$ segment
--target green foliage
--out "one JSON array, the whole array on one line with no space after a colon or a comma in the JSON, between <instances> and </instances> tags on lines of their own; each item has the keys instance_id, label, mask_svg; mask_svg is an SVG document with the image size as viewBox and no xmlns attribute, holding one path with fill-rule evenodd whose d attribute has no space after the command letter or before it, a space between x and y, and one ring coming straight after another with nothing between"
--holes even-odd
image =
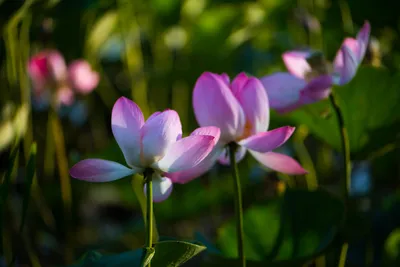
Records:
<instances>
[{"instance_id":1,"label":"green foliage","mask_svg":"<svg viewBox=\"0 0 400 267\"><path fill-rule=\"evenodd\" d=\"M36 169L36 161L37 147L36 143L31 144L31 148L28 161L26 168L25 181L25 191L23 199L22 215L20 227L20 232L22 232L24 225L28 208L28 205L30 200L32 183L35 175Z\"/></svg>"},{"instance_id":2,"label":"green foliage","mask_svg":"<svg viewBox=\"0 0 400 267\"><path fill-rule=\"evenodd\" d=\"M198 243L193 243L181 241L163 241L155 244L155 251L147 254L145 249L137 249L133 251L110 255L103 255L98 252L93 251L86 253L78 263L69 267L103 267L130 267L141 266L143 257L145 256L144 263L148 262L152 256L151 266L158 267L176 267L181 265L207 248Z\"/></svg>"},{"instance_id":3,"label":"green foliage","mask_svg":"<svg viewBox=\"0 0 400 267\"><path fill-rule=\"evenodd\" d=\"M297 264L304 263L314 258L325 251L334 239L344 218L344 208L342 202L328 193L323 191L317 191L289 190L282 197L269 201L263 205L255 205L247 210L244 215L245 235L245 252L249 260L258 261L263 261L265 265L280 264ZM235 227L234 223L231 221L219 230L217 242L224 255L228 258L237 257Z\"/></svg>"},{"instance_id":4,"label":"green foliage","mask_svg":"<svg viewBox=\"0 0 400 267\"><path fill-rule=\"evenodd\" d=\"M398 229L393 230L388 237L385 243L385 247L386 265L384 266L399 266L400 262L400 228L396 228Z\"/></svg>"},{"instance_id":5,"label":"green foliage","mask_svg":"<svg viewBox=\"0 0 400 267\"><path fill-rule=\"evenodd\" d=\"M106 41L110 38L112 34L114 34L116 29L118 25L118 14L114 11L109 11L102 16L96 21L91 30L87 38L86 43L86 49L90 55L97 55Z\"/></svg>"},{"instance_id":6,"label":"green foliage","mask_svg":"<svg viewBox=\"0 0 400 267\"><path fill-rule=\"evenodd\" d=\"M0 122L0 137L1 135L0 144L0 152L7 148L14 142L18 142L25 133L28 124L29 110L28 105L24 104L18 108L13 112L14 107L11 105L6 106L2 112L6 115L3 121Z\"/></svg>"},{"instance_id":7,"label":"green foliage","mask_svg":"<svg viewBox=\"0 0 400 267\"><path fill-rule=\"evenodd\" d=\"M351 151L354 157L361 159L365 159L373 153L387 145L396 142L400 128L400 94L398 93L400 85L400 74L391 74L388 70L368 67L361 67L356 76L349 84L341 87L333 87L339 99L345 122L349 135ZM337 124L336 118L329 104L328 99L314 104L308 105L289 115L289 117L299 124L305 124L319 138L331 145L335 149L340 150L340 145L339 130Z\"/></svg>"}]
</instances>

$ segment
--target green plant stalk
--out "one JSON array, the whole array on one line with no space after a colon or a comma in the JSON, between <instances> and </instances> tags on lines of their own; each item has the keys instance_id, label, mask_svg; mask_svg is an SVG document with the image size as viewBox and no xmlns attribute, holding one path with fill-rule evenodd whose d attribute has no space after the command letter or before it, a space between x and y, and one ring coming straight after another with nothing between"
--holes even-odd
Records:
<instances>
[{"instance_id":1,"label":"green plant stalk","mask_svg":"<svg viewBox=\"0 0 400 267\"><path fill-rule=\"evenodd\" d=\"M348 243L344 243L341 250L339 262L338 267L345 267L347 251L348 251Z\"/></svg>"},{"instance_id":2,"label":"green plant stalk","mask_svg":"<svg viewBox=\"0 0 400 267\"><path fill-rule=\"evenodd\" d=\"M67 246L65 247L65 251L64 255L65 259L68 264L72 262L73 258L72 239L70 233L70 224L71 216L72 200L71 183L69 175L68 166L68 159L66 154L65 143L62 126L60 122L53 104L51 111L51 120L50 122L52 125L54 142L55 146L56 158L58 166L60 179L61 193L63 204L64 219L66 223L65 226L65 233Z\"/></svg>"},{"instance_id":3,"label":"green plant stalk","mask_svg":"<svg viewBox=\"0 0 400 267\"><path fill-rule=\"evenodd\" d=\"M145 223L146 226L147 222L147 215L146 203L147 199L144 193L143 188L143 179L142 177L138 175L134 175L132 179L132 187L137 198L142 212ZM158 234L155 217L154 218L154 213L152 214L153 220L153 243L154 243L158 242Z\"/></svg>"},{"instance_id":4,"label":"green plant stalk","mask_svg":"<svg viewBox=\"0 0 400 267\"><path fill-rule=\"evenodd\" d=\"M329 95L329 99L336 114L337 119L340 130L341 144L343 156L343 161L345 169L345 174L344 178L342 182L342 188L346 206L347 205L351 183L351 169L350 150L350 146L349 139L346 127L345 128L344 118L337 100L333 92Z\"/></svg>"},{"instance_id":5,"label":"green plant stalk","mask_svg":"<svg viewBox=\"0 0 400 267\"><path fill-rule=\"evenodd\" d=\"M237 235L238 249L238 253L241 264L242 267L246 267L246 261L244 251L244 247L243 216L242 197L240 181L237 164L235 157L235 153L238 146L234 143L229 143L229 151L230 163L232 172L232 176L234 180L235 206Z\"/></svg>"},{"instance_id":6,"label":"green plant stalk","mask_svg":"<svg viewBox=\"0 0 400 267\"><path fill-rule=\"evenodd\" d=\"M351 185L351 169L350 150L350 146L348 134L345 125L343 114L341 111L340 107L334 92L332 92L329 97L331 103L337 118L339 129L340 127L341 144L343 156L343 161L345 169L345 175L343 180L342 178L342 189L344 197L345 207L346 209L348 205L349 193ZM345 265L347 255L348 245L347 243L344 243L341 250L340 258L338 267L344 267Z\"/></svg>"},{"instance_id":7,"label":"green plant stalk","mask_svg":"<svg viewBox=\"0 0 400 267\"><path fill-rule=\"evenodd\" d=\"M153 194L152 181L152 177L153 171L151 170L146 170L144 174L144 178L146 185L146 194L147 200L146 211L147 209L146 216L146 248L149 250L153 249L152 248L153 232ZM149 261L148 267L150 267L151 263Z\"/></svg>"}]
</instances>

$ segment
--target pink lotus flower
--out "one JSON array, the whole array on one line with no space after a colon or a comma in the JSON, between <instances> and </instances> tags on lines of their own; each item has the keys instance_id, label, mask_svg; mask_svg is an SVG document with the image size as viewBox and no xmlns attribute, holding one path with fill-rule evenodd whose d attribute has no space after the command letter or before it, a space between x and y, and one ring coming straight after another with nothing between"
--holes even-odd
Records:
<instances>
[{"instance_id":1,"label":"pink lotus flower","mask_svg":"<svg viewBox=\"0 0 400 267\"><path fill-rule=\"evenodd\" d=\"M50 90L55 91L54 95L57 104L62 104L67 106L72 105L75 99L75 93L82 94L86 94L92 91L97 85L99 81L99 75L91 69L90 65L85 60L77 60L71 63L68 68L63 57L57 50L45 50L33 56L28 63L28 72L32 81L34 97L39 98L47 91Z\"/></svg>"},{"instance_id":2,"label":"pink lotus flower","mask_svg":"<svg viewBox=\"0 0 400 267\"><path fill-rule=\"evenodd\" d=\"M290 51L283 54L283 60L289 72L282 72L263 77L261 80L268 94L271 108L275 109L282 113L291 111L303 105L313 103L328 97L331 91L332 85L344 85L351 81L355 75L365 55L369 40L370 32L370 25L366 21L364 25L357 35L356 39L352 38L346 38L342 44L335 58L332 70L321 55L312 51Z\"/></svg>"},{"instance_id":3,"label":"pink lotus flower","mask_svg":"<svg viewBox=\"0 0 400 267\"><path fill-rule=\"evenodd\" d=\"M78 92L82 94L87 94L91 92L96 87L99 82L99 74L93 71L89 63L83 60L75 60L70 64L68 69L69 79L72 87Z\"/></svg>"},{"instance_id":4,"label":"pink lotus flower","mask_svg":"<svg viewBox=\"0 0 400 267\"><path fill-rule=\"evenodd\" d=\"M271 151L285 143L292 134L295 128L287 126L272 130L267 131L269 124L269 115L268 98L264 88L260 81L253 77L249 78L243 73L239 74L230 84L229 77L225 74L220 75L206 72L200 76L196 83L193 94L193 102L194 112L199 125L204 127L211 126L220 127L221 133L218 144L205 160L199 165L191 169L182 172L167 174L174 182L180 183L184 183L206 172L214 165L217 160L223 164L229 164L227 149L225 148L228 143L235 142L239 147L236 156L237 161L242 160L248 150L261 164L272 169L289 174L305 174L306 172L295 160L288 156Z\"/></svg>"},{"instance_id":5,"label":"pink lotus flower","mask_svg":"<svg viewBox=\"0 0 400 267\"><path fill-rule=\"evenodd\" d=\"M82 180L93 182L107 182L112 181L137 173L143 173L146 169L150 168L154 170L153 179L153 187L154 201L159 202L165 200L170 194L172 190L172 180L162 175L165 173L172 173L185 170L193 167L199 164L212 150L215 144L216 136L218 139L219 131L216 127L198 128L195 133L188 137L182 138L182 127L178 114L172 110L167 110L163 112L156 112L149 117L146 122L140 109L136 104L126 98L122 97L117 100L112 111L112 118L111 122L113 134L124 155L128 168L118 163L101 159L87 159L79 162L71 168L70 173L72 177Z\"/></svg>"},{"instance_id":6,"label":"pink lotus flower","mask_svg":"<svg viewBox=\"0 0 400 267\"><path fill-rule=\"evenodd\" d=\"M67 67L63 57L58 51L52 50L46 50L37 54L31 58L28 64L28 72L31 78L33 85L33 90L35 94L40 94L44 91L51 87L61 84L65 83L67 76Z\"/></svg>"}]
</instances>

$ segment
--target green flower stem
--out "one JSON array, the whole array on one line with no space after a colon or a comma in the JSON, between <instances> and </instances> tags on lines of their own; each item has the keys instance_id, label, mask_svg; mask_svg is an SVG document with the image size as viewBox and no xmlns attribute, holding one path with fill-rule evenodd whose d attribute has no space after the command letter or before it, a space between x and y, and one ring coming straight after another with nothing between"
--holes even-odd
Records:
<instances>
[{"instance_id":1,"label":"green flower stem","mask_svg":"<svg viewBox=\"0 0 400 267\"><path fill-rule=\"evenodd\" d=\"M344 195L346 205L347 205L351 183L351 169L350 150L350 146L348 134L345 125L343 115L337 100L333 92L329 95L329 99L336 114L340 130L341 138L341 144L344 162L345 170L345 175L342 184L343 195Z\"/></svg>"},{"instance_id":2,"label":"green flower stem","mask_svg":"<svg viewBox=\"0 0 400 267\"><path fill-rule=\"evenodd\" d=\"M152 250L153 232L153 195L152 182L152 178L153 170L149 169L144 172L144 178L146 185L146 193L147 201L146 210L147 208L146 217L146 248L150 250L151 248ZM149 261L148 267L152 266L151 265Z\"/></svg>"},{"instance_id":3,"label":"green flower stem","mask_svg":"<svg viewBox=\"0 0 400 267\"><path fill-rule=\"evenodd\" d=\"M138 175L134 175L132 178L132 182L131 182L133 190L138 200L142 213L144 220L145 225L147 225L147 202L147 198L145 194L144 195L143 184L143 179L142 177ZM153 228L153 237L152 242L154 243L158 242L158 234L156 221L153 212L152 218L153 216L153 224L152 222Z\"/></svg>"},{"instance_id":4,"label":"green flower stem","mask_svg":"<svg viewBox=\"0 0 400 267\"><path fill-rule=\"evenodd\" d=\"M350 149L350 145L347 130L345 126L343 115L337 100L333 92L329 95L329 99L336 114L337 119L340 130L342 151L345 169L345 175L343 180L342 178L342 187L345 203L346 210L348 205L349 194L351 183L351 170ZM344 243L341 251L339 263L338 267L344 267L346 262L347 252L348 248L348 244Z\"/></svg>"},{"instance_id":5,"label":"green flower stem","mask_svg":"<svg viewBox=\"0 0 400 267\"><path fill-rule=\"evenodd\" d=\"M243 222L243 218L242 197L241 188L239 175L236 161L235 154L237 147L236 143L229 143L229 152L230 162L232 173L234 180L235 199L236 219L237 220L236 224L237 230L238 252L239 257L241 262L241 266L244 267L246 266L246 261L244 251L244 241Z\"/></svg>"}]
</instances>

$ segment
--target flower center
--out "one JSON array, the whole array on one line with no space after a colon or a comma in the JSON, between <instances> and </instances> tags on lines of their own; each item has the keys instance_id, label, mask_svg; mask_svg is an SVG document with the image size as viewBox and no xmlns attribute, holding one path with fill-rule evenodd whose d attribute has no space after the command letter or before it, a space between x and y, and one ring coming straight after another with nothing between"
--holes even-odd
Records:
<instances>
[{"instance_id":1,"label":"flower center","mask_svg":"<svg viewBox=\"0 0 400 267\"><path fill-rule=\"evenodd\" d=\"M319 76L328 74L333 72L333 68L331 63L326 60L324 56L321 52L315 52L312 54L306 59L311 68L311 71L307 72L304 77L307 83L311 81L315 78Z\"/></svg>"},{"instance_id":2,"label":"flower center","mask_svg":"<svg viewBox=\"0 0 400 267\"><path fill-rule=\"evenodd\" d=\"M253 127L249 120L247 118L246 120L246 124L245 122L243 133L240 137L235 140L238 141L239 141L248 137L252 135L253 133L252 134Z\"/></svg>"}]
</instances>

